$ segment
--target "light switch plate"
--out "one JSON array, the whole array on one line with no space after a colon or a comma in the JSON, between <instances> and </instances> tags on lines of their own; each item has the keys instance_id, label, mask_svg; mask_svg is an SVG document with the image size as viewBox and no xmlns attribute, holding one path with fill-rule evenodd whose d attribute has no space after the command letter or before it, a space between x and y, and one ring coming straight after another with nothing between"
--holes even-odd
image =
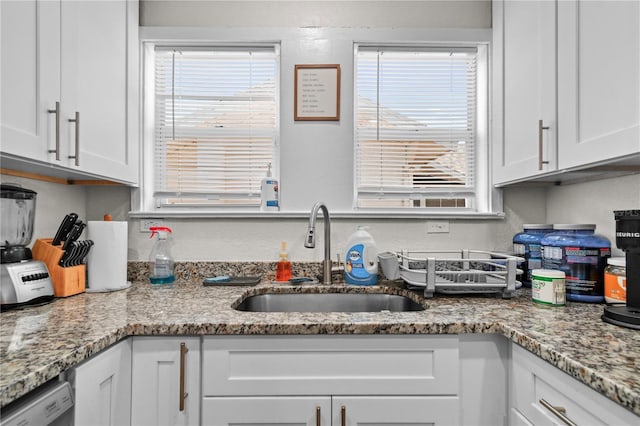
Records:
<instances>
[{"instance_id":1,"label":"light switch plate","mask_svg":"<svg viewBox=\"0 0 640 426\"><path fill-rule=\"evenodd\" d=\"M153 227L164 226L164 224L163 219L141 219L140 222L140 232L145 233L151 233L150 228Z\"/></svg>"}]
</instances>

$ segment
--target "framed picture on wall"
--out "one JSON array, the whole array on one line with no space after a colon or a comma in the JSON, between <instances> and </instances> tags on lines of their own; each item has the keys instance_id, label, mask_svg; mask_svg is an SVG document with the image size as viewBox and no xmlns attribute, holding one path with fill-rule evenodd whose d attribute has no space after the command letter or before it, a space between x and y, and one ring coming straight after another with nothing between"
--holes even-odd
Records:
<instances>
[{"instance_id":1,"label":"framed picture on wall","mask_svg":"<svg viewBox=\"0 0 640 426\"><path fill-rule=\"evenodd\" d=\"M294 98L294 117L295 121L339 121L340 117L340 64L315 64L313 65L295 65Z\"/></svg>"}]
</instances>

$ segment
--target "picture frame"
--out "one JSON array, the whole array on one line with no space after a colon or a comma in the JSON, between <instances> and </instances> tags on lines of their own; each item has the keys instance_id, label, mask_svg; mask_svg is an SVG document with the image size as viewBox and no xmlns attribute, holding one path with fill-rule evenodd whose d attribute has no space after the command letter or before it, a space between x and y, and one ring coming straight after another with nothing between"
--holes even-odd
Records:
<instances>
[{"instance_id":1,"label":"picture frame","mask_svg":"<svg viewBox=\"0 0 640 426\"><path fill-rule=\"evenodd\" d=\"M294 90L294 121L340 121L340 64L301 64L295 65Z\"/></svg>"}]
</instances>

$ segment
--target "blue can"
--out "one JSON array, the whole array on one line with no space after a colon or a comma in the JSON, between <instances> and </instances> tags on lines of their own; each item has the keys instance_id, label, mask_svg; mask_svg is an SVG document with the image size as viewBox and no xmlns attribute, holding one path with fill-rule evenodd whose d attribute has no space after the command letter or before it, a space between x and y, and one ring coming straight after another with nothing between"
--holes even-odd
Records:
<instances>
[{"instance_id":1,"label":"blue can","mask_svg":"<svg viewBox=\"0 0 640 426\"><path fill-rule=\"evenodd\" d=\"M571 301L597 303L604 303L604 270L607 264L607 260L611 255L611 243L606 237L595 234L595 224L555 224L553 232L544 236L541 242L542 248L542 268L564 271L566 278L566 299Z\"/></svg>"},{"instance_id":2,"label":"blue can","mask_svg":"<svg viewBox=\"0 0 640 426\"><path fill-rule=\"evenodd\" d=\"M531 287L532 279L532 270L542 268L542 258L541 241L544 236L553 232L553 224L523 224L524 232L516 234L513 238L513 254L526 259L522 265L523 273L521 280L524 287Z\"/></svg>"}]
</instances>

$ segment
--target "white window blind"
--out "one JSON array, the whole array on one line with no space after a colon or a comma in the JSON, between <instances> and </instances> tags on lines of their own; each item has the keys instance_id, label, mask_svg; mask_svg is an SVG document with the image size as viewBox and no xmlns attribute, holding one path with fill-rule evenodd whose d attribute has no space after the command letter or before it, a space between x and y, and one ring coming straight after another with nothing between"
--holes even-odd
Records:
<instances>
[{"instance_id":1,"label":"white window blind","mask_svg":"<svg viewBox=\"0 0 640 426\"><path fill-rule=\"evenodd\" d=\"M475 194L476 109L477 48L411 48L359 46L356 52L356 107L355 154L356 207L364 208L473 208Z\"/></svg>"},{"instance_id":2,"label":"white window blind","mask_svg":"<svg viewBox=\"0 0 640 426\"><path fill-rule=\"evenodd\" d=\"M259 206L260 181L266 174L268 163L276 164L275 151L278 128L278 107L277 103L278 79L277 50L273 47L243 48L233 47L179 47L155 46L154 195L157 207L202 205L227 206Z\"/></svg>"}]
</instances>

